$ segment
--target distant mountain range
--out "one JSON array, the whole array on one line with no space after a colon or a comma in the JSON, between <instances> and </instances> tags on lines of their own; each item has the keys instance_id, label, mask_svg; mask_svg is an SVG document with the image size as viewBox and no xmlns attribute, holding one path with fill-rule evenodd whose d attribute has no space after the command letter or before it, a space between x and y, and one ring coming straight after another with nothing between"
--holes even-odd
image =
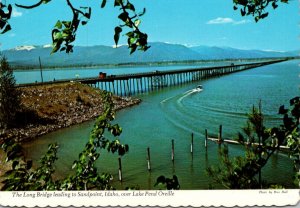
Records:
<instances>
[{"instance_id":1,"label":"distant mountain range","mask_svg":"<svg viewBox=\"0 0 300 208\"><path fill-rule=\"evenodd\" d=\"M109 64L136 63L178 61L203 60L226 59L238 59L257 58L288 57L299 56L300 51L277 52L275 51L249 50L244 50L227 47L211 47L207 46L189 47L178 44L170 44L158 42L150 43L151 47L148 51L144 52L138 51L130 56L127 46L122 46L115 48L108 46L74 46L74 53L68 54L61 52L51 55L50 56L51 48L48 46L22 46L7 50L2 52L7 58L11 65L16 66L38 66L39 64L38 58L40 57L43 66L51 66L55 67L64 66L76 66L74 65L87 66Z\"/></svg>"}]
</instances>

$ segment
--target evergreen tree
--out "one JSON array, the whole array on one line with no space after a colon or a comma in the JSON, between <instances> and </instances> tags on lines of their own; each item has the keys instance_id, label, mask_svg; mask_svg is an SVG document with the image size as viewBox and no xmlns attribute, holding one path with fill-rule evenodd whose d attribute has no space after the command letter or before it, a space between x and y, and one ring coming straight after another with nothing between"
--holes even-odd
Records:
<instances>
[{"instance_id":1,"label":"evergreen tree","mask_svg":"<svg viewBox=\"0 0 300 208\"><path fill-rule=\"evenodd\" d=\"M2 55L0 58L0 129L6 129L11 127L14 126L16 119L16 114L20 107L20 93L15 87L16 82L14 77L12 68L10 67L8 62L6 58Z\"/></svg>"}]
</instances>

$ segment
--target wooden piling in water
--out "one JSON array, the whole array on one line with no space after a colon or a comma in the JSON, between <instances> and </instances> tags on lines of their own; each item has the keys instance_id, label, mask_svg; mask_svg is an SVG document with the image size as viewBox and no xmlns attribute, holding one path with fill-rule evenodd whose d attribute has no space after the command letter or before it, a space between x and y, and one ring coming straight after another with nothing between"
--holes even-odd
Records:
<instances>
[{"instance_id":1,"label":"wooden piling in water","mask_svg":"<svg viewBox=\"0 0 300 208\"><path fill-rule=\"evenodd\" d=\"M191 137L191 149L190 150L192 154L193 152L193 148L194 138L194 134L192 132Z\"/></svg>"},{"instance_id":2,"label":"wooden piling in water","mask_svg":"<svg viewBox=\"0 0 300 208\"><path fill-rule=\"evenodd\" d=\"M122 170L121 157L118 158L119 164L119 169L118 174L119 172L118 176L119 174L119 181L122 181Z\"/></svg>"},{"instance_id":3,"label":"wooden piling in water","mask_svg":"<svg viewBox=\"0 0 300 208\"><path fill-rule=\"evenodd\" d=\"M174 163L174 158L175 154L174 149L174 139L172 139L172 151L171 158Z\"/></svg>"},{"instance_id":4,"label":"wooden piling in water","mask_svg":"<svg viewBox=\"0 0 300 208\"><path fill-rule=\"evenodd\" d=\"M218 140L219 146L222 142L222 125L220 125L219 128Z\"/></svg>"},{"instance_id":5,"label":"wooden piling in water","mask_svg":"<svg viewBox=\"0 0 300 208\"><path fill-rule=\"evenodd\" d=\"M140 78L140 81L141 93L143 93L143 78Z\"/></svg>"},{"instance_id":6,"label":"wooden piling in water","mask_svg":"<svg viewBox=\"0 0 300 208\"><path fill-rule=\"evenodd\" d=\"M115 88L114 81L112 81L112 90L113 94L117 94L115 92Z\"/></svg>"},{"instance_id":7,"label":"wooden piling in water","mask_svg":"<svg viewBox=\"0 0 300 208\"><path fill-rule=\"evenodd\" d=\"M151 168L151 164L150 159L151 161L150 156L150 149L148 146L147 151L147 167L150 172Z\"/></svg>"},{"instance_id":8,"label":"wooden piling in water","mask_svg":"<svg viewBox=\"0 0 300 208\"><path fill-rule=\"evenodd\" d=\"M208 131L209 130L205 129L205 148L207 148L207 144L208 136Z\"/></svg>"}]
</instances>

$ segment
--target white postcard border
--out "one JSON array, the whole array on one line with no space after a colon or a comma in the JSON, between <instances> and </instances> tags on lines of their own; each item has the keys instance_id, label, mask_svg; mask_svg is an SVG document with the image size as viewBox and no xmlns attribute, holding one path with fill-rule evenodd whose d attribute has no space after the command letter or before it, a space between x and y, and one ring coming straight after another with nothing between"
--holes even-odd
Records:
<instances>
[{"instance_id":1,"label":"white postcard border","mask_svg":"<svg viewBox=\"0 0 300 208\"><path fill-rule=\"evenodd\" d=\"M140 206L157 206L164 207L169 206L173 207L186 206L198 207L203 206L221 206L225 207L242 206L293 206L299 203L300 195L300 189L264 189L260 190L204 190L182 190L178 191L154 190L117 191L26 191L0 192L0 206L21 207L44 207L48 206L55 207L59 206L66 207L73 206L77 207L98 206L104 207L111 206L129 206L133 207Z\"/></svg>"}]
</instances>

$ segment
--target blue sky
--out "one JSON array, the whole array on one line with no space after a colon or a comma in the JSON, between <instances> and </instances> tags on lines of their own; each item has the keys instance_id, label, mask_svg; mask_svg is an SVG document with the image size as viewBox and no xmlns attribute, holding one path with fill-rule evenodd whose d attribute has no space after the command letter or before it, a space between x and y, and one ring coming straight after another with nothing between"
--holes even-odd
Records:
<instances>
[{"instance_id":1,"label":"blue sky","mask_svg":"<svg viewBox=\"0 0 300 208\"><path fill-rule=\"evenodd\" d=\"M132 0L138 10L147 9L146 13L142 18L141 30L148 34L150 42L158 41L161 42L176 43L191 46L205 45L212 46L225 46L243 49L255 49L281 51L294 50L300 49L299 42L299 10L298 1L293 0L288 4L280 4L276 10L270 8L269 16L265 19L255 23L253 16L242 17L239 12L233 10L233 4L231 0ZM51 30L55 24L57 19L68 20L71 18L71 13L64 0L52 0L54 1L35 9L29 10L14 7L13 12L13 16L10 22L13 29L9 32L0 36L1 50L12 48L23 45L45 45L51 43ZM107 7L103 9L100 8L101 0L73 0L77 5L86 6L92 6L92 17L88 24L79 28L75 45L87 46L98 45L114 45L113 37L114 29L120 22L117 18L119 11L113 7L113 0L108 0ZM3 3L24 3L29 4L37 2L39 0L2 0ZM121 38L120 43L126 43L125 37Z\"/></svg>"}]
</instances>

